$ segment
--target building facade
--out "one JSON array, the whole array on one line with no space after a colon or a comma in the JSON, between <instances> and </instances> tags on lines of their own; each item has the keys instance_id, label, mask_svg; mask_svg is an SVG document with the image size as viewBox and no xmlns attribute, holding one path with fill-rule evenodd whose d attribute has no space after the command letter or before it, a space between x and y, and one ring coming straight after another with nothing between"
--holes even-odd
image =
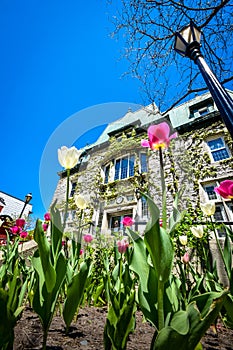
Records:
<instances>
[{"instance_id":1,"label":"building facade","mask_svg":"<svg viewBox=\"0 0 233 350\"><path fill-rule=\"evenodd\" d=\"M171 210L175 194L180 190L180 205L182 209L189 208L195 213L199 207L200 201L214 200L216 204L215 220L220 221L233 221L233 205L231 201L222 199L214 191L214 187L225 179L233 179L233 156L232 140L223 122L210 93L206 93L180 105L172 109L165 117L153 106L149 106L134 112L130 110L120 119L108 125L95 143L84 148L78 165L71 170L69 208L66 220L66 232L76 231L78 222L77 211L74 200L74 194L79 194L89 197L89 206L85 211L85 219L92 222L94 227L99 227L102 233L109 233L123 231L122 220L126 215L133 218L135 222L134 229L142 233L148 220L149 213L147 202L140 192L148 192L161 208L161 186L159 153L141 147L141 139L147 139L147 128L151 125L165 121L169 123L173 132L177 131L179 136L170 142L170 147L163 151L163 157L168 209ZM67 178L66 171L59 172L59 178L52 202L57 201L57 205L64 217ZM225 234L219 230L219 237Z\"/></svg>"}]
</instances>

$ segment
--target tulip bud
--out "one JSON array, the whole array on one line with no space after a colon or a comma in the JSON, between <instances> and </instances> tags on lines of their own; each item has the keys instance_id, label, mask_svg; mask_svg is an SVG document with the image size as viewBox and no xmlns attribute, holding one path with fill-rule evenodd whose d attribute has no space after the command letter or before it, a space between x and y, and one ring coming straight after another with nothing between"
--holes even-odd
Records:
<instances>
[{"instance_id":1,"label":"tulip bud","mask_svg":"<svg viewBox=\"0 0 233 350\"><path fill-rule=\"evenodd\" d=\"M182 260L184 264L188 264L190 259L189 258L189 254L186 252L182 258Z\"/></svg>"},{"instance_id":2,"label":"tulip bud","mask_svg":"<svg viewBox=\"0 0 233 350\"><path fill-rule=\"evenodd\" d=\"M16 226L20 227L20 228L24 227L25 223L26 223L24 219L22 218L20 218L16 220Z\"/></svg>"},{"instance_id":3,"label":"tulip bud","mask_svg":"<svg viewBox=\"0 0 233 350\"><path fill-rule=\"evenodd\" d=\"M23 231L20 233L20 237L23 239L27 237L28 236L28 232L27 231Z\"/></svg>"},{"instance_id":4,"label":"tulip bud","mask_svg":"<svg viewBox=\"0 0 233 350\"><path fill-rule=\"evenodd\" d=\"M193 235L198 238L202 238L203 237L204 229L203 231L203 227L204 226L200 225L196 227L191 227L190 229Z\"/></svg>"},{"instance_id":5,"label":"tulip bud","mask_svg":"<svg viewBox=\"0 0 233 350\"><path fill-rule=\"evenodd\" d=\"M181 235L180 237L179 235L179 240L182 245L187 245L187 236L185 235Z\"/></svg>"},{"instance_id":6,"label":"tulip bud","mask_svg":"<svg viewBox=\"0 0 233 350\"><path fill-rule=\"evenodd\" d=\"M117 242L118 248L119 253L125 253L129 245L128 241L124 238L125 239L121 239L123 240Z\"/></svg>"},{"instance_id":7,"label":"tulip bud","mask_svg":"<svg viewBox=\"0 0 233 350\"><path fill-rule=\"evenodd\" d=\"M127 216L123 218L122 222L123 226L129 227L133 225L134 224L134 220L130 217Z\"/></svg>"},{"instance_id":8,"label":"tulip bud","mask_svg":"<svg viewBox=\"0 0 233 350\"><path fill-rule=\"evenodd\" d=\"M46 212L48 213L45 213L44 218L45 221L50 221L51 219L50 213Z\"/></svg>"},{"instance_id":9,"label":"tulip bud","mask_svg":"<svg viewBox=\"0 0 233 350\"><path fill-rule=\"evenodd\" d=\"M200 205L201 209L204 214L208 216L214 215L216 209L215 206L215 202L211 201L208 201L210 202L202 203Z\"/></svg>"},{"instance_id":10,"label":"tulip bud","mask_svg":"<svg viewBox=\"0 0 233 350\"><path fill-rule=\"evenodd\" d=\"M95 238L90 234L85 234L83 237L85 242L88 243L89 243Z\"/></svg>"}]
</instances>

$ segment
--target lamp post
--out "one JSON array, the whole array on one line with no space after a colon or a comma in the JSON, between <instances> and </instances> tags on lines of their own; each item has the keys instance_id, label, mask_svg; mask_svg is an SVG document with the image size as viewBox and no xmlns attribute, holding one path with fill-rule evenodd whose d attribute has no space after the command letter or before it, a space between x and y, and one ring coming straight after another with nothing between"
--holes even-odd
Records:
<instances>
[{"instance_id":1,"label":"lamp post","mask_svg":"<svg viewBox=\"0 0 233 350\"><path fill-rule=\"evenodd\" d=\"M197 26L191 21L189 25L185 27L179 32L175 32L176 39L174 48L176 52L183 56L187 57L193 60L197 64L204 79L214 100L224 122L232 138L233 138L233 101L229 95L220 83L207 64L204 59L200 51L201 43L200 45L201 32Z\"/></svg>"},{"instance_id":2,"label":"lamp post","mask_svg":"<svg viewBox=\"0 0 233 350\"><path fill-rule=\"evenodd\" d=\"M30 202L32 198L32 194L30 193L28 193L25 197L24 205L21 212L19 216L19 218L21 218L25 209L26 205Z\"/></svg>"}]
</instances>

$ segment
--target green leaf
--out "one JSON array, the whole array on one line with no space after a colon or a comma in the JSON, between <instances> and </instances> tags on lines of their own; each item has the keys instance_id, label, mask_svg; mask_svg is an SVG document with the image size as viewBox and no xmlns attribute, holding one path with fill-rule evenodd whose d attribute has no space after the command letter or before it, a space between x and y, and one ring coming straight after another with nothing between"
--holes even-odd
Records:
<instances>
[{"instance_id":1,"label":"green leaf","mask_svg":"<svg viewBox=\"0 0 233 350\"><path fill-rule=\"evenodd\" d=\"M62 225L60 212L59 210L55 208L56 202L54 202L54 203L51 207L51 240L53 252L54 257L57 257L62 248L62 238L63 234L62 229Z\"/></svg>"},{"instance_id":2,"label":"green leaf","mask_svg":"<svg viewBox=\"0 0 233 350\"><path fill-rule=\"evenodd\" d=\"M42 226L42 222L38 219L36 225L34 232L34 238L38 245L38 248L42 266L46 287L49 293L52 291L55 285L56 281L56 274L55 269L52 263L51 256L50 245L48 241Z\"/></svg>"},{"instance_id":3,"label":"green leaf","mask_svg":"<svg viewBox=\"0 0 233 350\"><path fill-rule=\"evenodd\" d=\"M229 276L231 275L232 261L232 248L230 240L227 234L226 235L224 245L223 255L224 257L225 266L227 271L227 275Z\"/></svg>"},{"instance_id":4,"label":"green leaf","mask_svg":"<svg viewBox=\"0 0 233 350\"><path fill-rule=\"evenodd\" d=\"M204 318L209 312L213 304L214 300L218 300L227 293L229 292L225 291L222 291L220 292L209 292L199 295L196 296L192 298L192 302L194 302L198 305L197 306L201 313L201 317Z\"/></svg>"},{"instance_id":5,"label":"green leaf","mask_svg":"<svg viewBox=\"0 0 233 350\"><path fill-rule=\"evenodd\" d=\"M171 327L177 332L182 335L186 335L188 333L189 329L189 322L188 313L185 311L181 310L174 314L174 315L171 321Z\"/></svg>"},{"instance_id":6,"label":"green leaf","mask_svg":"<svg viewBox=\"0 0 233 350\"><path fill-rule=\"evenodd\" d=\"M231 295L227 295L224 301L223 305L226 311L227 322L229 323L230 322L233 326L233 296Z\"/></svg>"},{"instance_id":7,"label":"green leaf","mask_svg":"<svg viewBox=\"0 0 233 350\"><path fill-rule=\"evenodd\" d=\"M33 257L33 265L36 270L36 282L34 287L33 308L36 313L40 316L40 318L44 333L47 332L51 323L53 315L55 310L57 299L65 278L66 274L66 268L67 264L64 256L61 251L58 257L55 271L56 275L56 279L55 284L53 290L49 293L46 287L46 282L42 273L41 274L42 268L39 257Z\"/></svg>"},{"instance_id":8,"label":"green leaf","mask_svg":"<svg viewBox=\"0 0 233 350\"><path fill-rule=\"evenodd\" d=\"M130 229L127 229L128 233L133 240L134 249L132 253L131 260L130 269L134 271L138 276L140 281L138 290L138 294L140 307L146 319L150 321L156 327L158 320L157 310L156 306L157 302L157 297L158 281L154 267L148 263L148 258L149 258L145 243L142 238Z\"/></svg>"},{"instance_id":9,"label":"green leaf","mask_svg":"<svg viewBox=\"0 0 233 350\"><path fill-rule=\"evenodd\" d=\"M81 263L79 272L76 273L73 277L71 282L67 287L67 296L64 304L63 315L64 320L66 325L67 330L68 329L77 310L82 300L89 271L90 265L90 259L88 259L88 260Z\"/></svg>"},{"instance_id":10,"label":"green leaf","mask_svg":"<svg viewBox=\"0 0 233 350\"><path fill-rule=\"evenodd\" d=\"M233 244L233 231L226 225L224 225L224 227L228 236L230 239Z\"/></svg>"},{"instance_id":11,"label":"green leaf","mask_svg":"<svg viewBox=\"0 0 233 350\"><path fill-rule=\"evenodd\" d=\"M227 292L223 290L223 292L215 294L216 298L212 294L212 303L209 305L209 298L205 296L209 306L208 310L208 312L202 310L198 310L196 302L192 302L192 303L188 305L186 311L179 312L174 315L169 326L163 328L158 334L154 342L151 347L151 350L191 350L200 348L199 344L201 339L210 326L215 320L218 315L223 303L225 297ZM187 318L189 323L189 329L187 333ZM182 329L182 320L185 320L184 324L184 329ZM205 313L205 317L201 316ZM202 297L201 299L202 303L203 301ZM206 306L203 307L206 309Z\"/></svg>"},{"instance_id":12,"label":"green leaf","mask_svg":"<svg viewBox=\"0 0 233 350\"><path fill-rule=\"evenodd\" d=\"M186 212L187 211L184 211L180 212L178 208L178 201L180 193L178 192L175 197L175 199L173 203L173 210L169 219L169 232L171 232L175 229L177 225L183 218Z\"/></svg>"},{"instance_id":13,"label":"green leaf","mask_svg":"<svg viewBox=\"0 0 233 350\"><path fill-rule=\"evenodd\" d=\"M140 236L134 236L135 233L132 230L128 229L128 233L129 232L131 237L135 237L136 239L137 240L133 240L134 250L132 254L131 264L130 265L130 269L132 270L139 276L143 291L147 292L148 290L148 286L149 267L150 269L148 262L147 263L148 257L148 253L146 249L146 246L143 240Z\"/></svg>"},{"instance_id":14,"label":"green leaf","mask_svg":"<svg viewBox=\"0 0 233 350\"><path fill-rule=\"evenodd\" d=\"M147 196L147 199L152 219L150 223L147 225L145 234L144 239L146 246L150 254L153 264L158 276L159 280L164 283L168 280L172 269L173 261L174 251L171 239L167 231L160 227L159 222L159 209L152 200L152 199Z\"/></svg>"},{"instance_id":15,"label":"green leaf","mask_svg":"<svg viewBox=\"0 0 233 350\"><path fill-rule=\"evenodd\" d=\"M128 341L128 335L134 331L135 327L135 314L136 310L135 297L135 292L132 292L130 296L124 300L124 303L119 310L119 304L114 305L112 304L108 312L105 328L104 337L104 344L108 344L109 348L105 346L106 349L110 349L110 344L114 350L120 349L122 350L126 349L127 339ZM116 308L118 308L118 312L116 314Z\"/></svg>"}]
</instances>

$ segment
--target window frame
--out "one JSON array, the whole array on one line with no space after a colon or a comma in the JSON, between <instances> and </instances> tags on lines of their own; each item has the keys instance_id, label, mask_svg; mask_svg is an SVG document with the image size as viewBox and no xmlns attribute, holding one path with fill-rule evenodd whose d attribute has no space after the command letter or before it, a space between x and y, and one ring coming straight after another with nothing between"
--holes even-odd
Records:
<instances>
[{"instance_id":1,"label":"window frame","mask_svg":"<svg viewBox=\"0 0 233 350\"><path fill-rule=\"evenodd\" d=\"M115 158L117 159L112 160L112 165L109 163L104 166L104 171L103 169L104 174L103 178L104 184L108 184L110 182L119 180L123 180L134 176L135 174L135 165L136 155L134 154L130 154L130 153L121 157ZM127 166L123 165L123 161L127 159ZM111 173L111 166L113 171ZM116 167L116 166L117 164L120 164ZM107 171L108 169L108 173L107 175Z\"/></svg>"},{"instance_id":2,"label":"window frame","mask_svg":"<svg viewBox=\"0 0 233 350\"><path fill-rule=\"evenodd\" d=\"M208 148L208 149L212 162L216 163L227 159L231 158L231 154L229 149L227 145L223 136L224 135L215 135L217 136L209 139L208 139L205 141ZM218 141L216 140L221 139L223 143L223 147L220 147L215 149L211 149L210 145L208 144L212 141ZM215 153L223 150L226 150L228 157L227 157L220 159L215 160L213 153Z\"/></svg>"},{"instance_id":3,"label":"window frame","mask_svg":"<svg viewBox=\"0 0 233 350\"><path fill-rule=\"evenodd\" d=\"M148 171L148 157L146 152L140 152L139 156L140 168L141 173L147 173ZM144 162L142 162L142 156L146 156L145 157L145 171L144 168L143 164Z\"/></svg>"}]
</instances>

